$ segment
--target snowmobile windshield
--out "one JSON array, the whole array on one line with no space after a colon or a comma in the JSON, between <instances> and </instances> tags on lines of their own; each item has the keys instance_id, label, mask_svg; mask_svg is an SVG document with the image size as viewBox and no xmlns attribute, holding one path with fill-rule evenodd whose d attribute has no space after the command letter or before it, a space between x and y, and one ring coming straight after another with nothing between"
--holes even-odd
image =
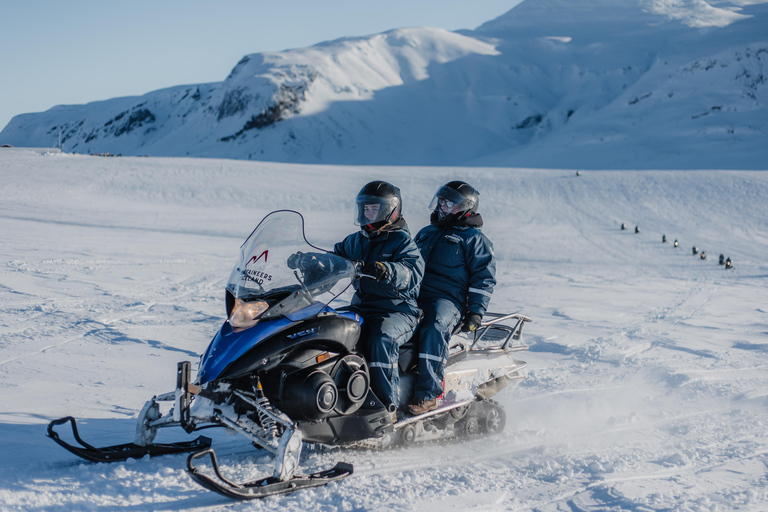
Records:
<instances>
[{"instance_id":1,"label":"snowmobile windshield","mask_svg":"<svg viewBox=\"0 0 768 512\"><path fill-rule=\"evenodd\" d=\"M227 281L228 301L227 309L230 321L235 327L246 328L256 324L259 318L271 318L283 316L317 303L326 305L349 286L356 273L354 264L348 260L313 246L305 238L303 217L296 211L283 210L270 213L264 218L240 248L240 255Z\"/></svg>"}]
</instances>

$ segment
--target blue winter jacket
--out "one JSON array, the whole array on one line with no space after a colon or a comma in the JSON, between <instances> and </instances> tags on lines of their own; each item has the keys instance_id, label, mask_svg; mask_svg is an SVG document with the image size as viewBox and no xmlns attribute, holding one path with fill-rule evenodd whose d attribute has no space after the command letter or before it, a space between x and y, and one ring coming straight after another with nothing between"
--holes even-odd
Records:
<instances>
[{"instance_id":1,"label":"blue winter jacket","mask_svg":"<svg viewBox=\"0 0 768 512\"><path fill-rule=\"evenodd\" d=\"M358 308L364 317L368 314L383 314L397 312L418 315L417 297L424 272L424 263L419 250L412 239L405 222L397 222L399 229L384 232L373 238L368 238L360 231L352 234L334 246L334 253L350 260L367 264L379 261L385 264L389 271L389 278L377 282L369 278L360 278L353 283L356 292L352 300L352 305Z\"/></svg>"},{"instance_id":2,"label":"blue winter jacket","mask_svg":"<svg viewBox=\"0 0 768 512\"><path fill-rule=\"evenodd\" d=\"M442 227L430 225L420 230L414 239L426 263L426 271L421 287L419 299L448 298L463 313L472 312L483 316L487 310L496 281L495 276L495 260L492 242L476 227L468 225L453 225ZM483 225L480 218L479 225Z\"/></svg>"}]
</instances>

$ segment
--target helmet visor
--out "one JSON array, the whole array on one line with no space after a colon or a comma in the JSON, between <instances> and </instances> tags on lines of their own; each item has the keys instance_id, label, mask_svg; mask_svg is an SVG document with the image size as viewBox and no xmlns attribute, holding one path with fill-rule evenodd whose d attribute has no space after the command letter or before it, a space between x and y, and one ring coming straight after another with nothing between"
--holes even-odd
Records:
<instances>
[{"instance_id":1,"label":"helmet visor","mask_svg":"<svg viewBox=\"0 0 768 512\"><path fill-rule=\"evenodd\" d=\"M475 206L475 202L473 198L468 198L452 188L443 186L437 192L430 203L429 210L439 210L446 214L455 213L471 210Z\"/></svg>"},{"instance_id":2,"label":"helmet visor","mask_svg":"<svg viewBox=\"0 0 768 512\"><path fill-rule=\"evenodd\" d=\"M398 208L398 201L396 197L382 197L363 195L359 195L356 199L356 212L355 225L363 225L374 224L378 222L387 222L394 210Z\"/></svg>"}]
</instances>

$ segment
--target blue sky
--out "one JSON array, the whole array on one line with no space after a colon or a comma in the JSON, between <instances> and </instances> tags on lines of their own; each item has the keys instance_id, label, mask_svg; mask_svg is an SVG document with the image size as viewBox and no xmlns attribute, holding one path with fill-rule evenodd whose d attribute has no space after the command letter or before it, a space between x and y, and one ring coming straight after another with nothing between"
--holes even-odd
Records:
<instances>
[{"instance_id":1,"label":"blue sky","mask_svg":"<svg viewBox=\"0 0 768 512\"><path fill-rule=\"evenodd\" d=\"M126 2L95 0L12 0L3 2L0 11L0 47L3 55L0 67L0 130L17 114L43 111L60 104L77 104L123 96L132 96L175 85L222 81L242 56L252 53L302 47L341 37L367 35L406 26L429 26L451 30L472 29L510 10L519 0L295 0L288 2L253 0L220 0L213 2L194 0L133 0Z\"/></svg>"}]
</instances>

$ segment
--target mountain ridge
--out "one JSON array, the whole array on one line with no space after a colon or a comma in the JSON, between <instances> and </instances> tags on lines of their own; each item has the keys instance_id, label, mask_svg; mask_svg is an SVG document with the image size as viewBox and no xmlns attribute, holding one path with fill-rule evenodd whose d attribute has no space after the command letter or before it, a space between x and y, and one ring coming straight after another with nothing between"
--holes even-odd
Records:
<instances>
[{"instance_id":1,"label":"mountain ridge","mask_svg":"<svg viewBox=\"0 0 768 512\"><path fill-rule=\"evenodd\" d=\"M341 38L305 48L245 55L222 82L167 88L136 97L119 98L75 106L57 106L44 113L17 115L0 134L0 142L20 146L53 146L60 137L63 151L136 155L216 157L306 163L413 165L464 165L605 168L710 168L765 169L768 95L765 82L768 47L766 5L717 7L701 0L592 0L575 5L561 0L526 0L505 14L469 32L426 28L404 28L364 37Z\"/></svg>"}]
</instances>

